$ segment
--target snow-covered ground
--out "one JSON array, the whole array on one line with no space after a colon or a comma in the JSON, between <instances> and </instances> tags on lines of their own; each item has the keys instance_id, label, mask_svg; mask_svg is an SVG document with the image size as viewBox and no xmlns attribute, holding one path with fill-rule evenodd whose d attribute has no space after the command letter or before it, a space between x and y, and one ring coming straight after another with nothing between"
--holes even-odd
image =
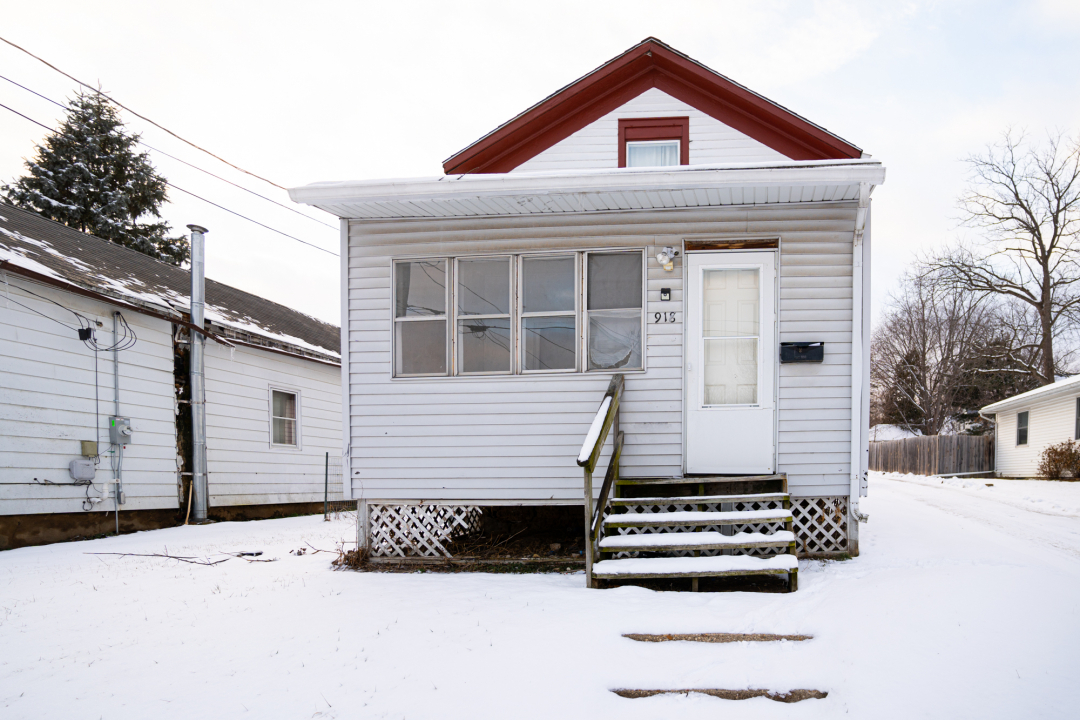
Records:
<instances>
[{"instance_id":1,"label":"snow-covered ground","mask_svg":"<svg viewBox=\"0 0 1080 720\"><path fill-rule=\"evenodd\" d=\"M1080 667L1080 483L940 480L873 474L864 507L871 521L862 527L862 556L849 562L803 562L797 594L661 593L633 587L593 592L582 588L582 575L399 574L331 572L329 554L289 554L307 543L327 550L354 531L348 520L324 524L319 517L187 527L0 553L0 714L5 718L596 718L724 717L989 718L1078 717L1075 668ZM764 699L732 701L697 695L625 699L608 692L613 688L690 688L826 689L829 698L787 705ZM634 642L620 636L625 633L755 632L813 634L808 642L719 644ZM252 563L236 558L210 568L154 558L87 555L91 552L164 552L214 558L217 553L261 550L276 562Z\"/></svg>"}]
</instances>

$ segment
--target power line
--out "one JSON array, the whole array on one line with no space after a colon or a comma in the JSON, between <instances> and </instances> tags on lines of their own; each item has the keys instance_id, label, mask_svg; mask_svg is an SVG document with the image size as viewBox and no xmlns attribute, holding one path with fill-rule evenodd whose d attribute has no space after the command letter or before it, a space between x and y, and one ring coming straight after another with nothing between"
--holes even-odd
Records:
<instances>
[{"instance_id":1,"label":"power line","mask_svg":"<svg viewBox=\"0 0 1080 720\"><path fill-rule=\"evenodd\" d=\"M234 164L198 145L184 138L154 121L134 111L103 92L65 72L42 58L1 36L1 41L22 52L38 61L71 80L104 98L134 115L158 128L188 145L228 165L239 171L261 180L282 190L286 190L286 188L268 179L244 169Z\"/></svg>"},{"instance_id":2,"label":"power line","mask_svg":"<svg viewBox=\"0 0 1080 720\"><path fill-rule=\"evenodd\" d=\"M165 181L166 186L191 196L224 211L246 220L278 234L339 258L338 254L267 225L205 198ZM56 130L5 105L0 104L0 108L3 108L55 134Z\"/></svg>"},{"instance_id":3,"label":"power line","mask_svg":"<svg viewBox=\"0 0 1080 720\"><path fill-rule=\"evenodd\" d=\"M153 147L139 139L138 143L149 149L226 183L310 220L332 229L338 228L308 215L294 208L279 202L249 189L161 150ZM55 105L70 112L72 108L0 74L0 78Z\"/></svg>"}]
</instances>

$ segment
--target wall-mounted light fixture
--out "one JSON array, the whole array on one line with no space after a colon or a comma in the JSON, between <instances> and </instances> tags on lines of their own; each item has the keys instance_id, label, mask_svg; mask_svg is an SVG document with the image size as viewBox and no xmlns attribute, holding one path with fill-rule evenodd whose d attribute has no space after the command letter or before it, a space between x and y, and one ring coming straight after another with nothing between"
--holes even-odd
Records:
<instances>
[{"instance_id":1,"label":"wall-mounted light fixture","mask_svg":"<svg viewBox=\"0 0 1080 720\"><path fill-rule=\"evenodd\" d=\"M672 246L666 246L656 256L658 263L662 266L665 271L672 271L674 267L673 260L679 254Z\"/></svg>"}]
</instances>

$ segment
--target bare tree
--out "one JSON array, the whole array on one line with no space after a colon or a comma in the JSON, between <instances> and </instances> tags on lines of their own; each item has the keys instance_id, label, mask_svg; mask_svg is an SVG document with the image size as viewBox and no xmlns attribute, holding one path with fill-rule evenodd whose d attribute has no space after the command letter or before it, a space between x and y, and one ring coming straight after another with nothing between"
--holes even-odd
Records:
<instances>
[{"instance_id":1,"label":"bare tree","mask_svg":"<svg viewBox=\"0 0 1080 720\"><path fill-rule=\"evenodd\" d=\"M965 225L983 230L982 237L973 243L960 243L926 261L925 270L959 290L970 292L981 298L996 296L1019 304L1011 309L1008 346L1001 348L1012 369L1027 372L1042 384L1052 383L1062 366L1056 354L1055 340L1075 329L1080 311L1080 143L1061 136L1050 136L1043 147L1028 145L1023 135L1007 131L999 143L989 146L984 154L967 158L972 174L969 190L959 199Z\"/></svg>"},{"instance_id":2,"label":"bare tree","mask_svg":"<svg viewBox=\"0 0 1080 720\"><path fill-rule=\"evenodd\" d=\"M875 330L872 340L871 374L876 415L880 419L926 435L938 435L957 413L963 399L969 395L973 370L979 365L982 351L995 327L993 306L987 297L959 290L935 276L926 274L908 274L902 280L900 290L892 295L884 319Z\"/></svg>"}]
</instances>

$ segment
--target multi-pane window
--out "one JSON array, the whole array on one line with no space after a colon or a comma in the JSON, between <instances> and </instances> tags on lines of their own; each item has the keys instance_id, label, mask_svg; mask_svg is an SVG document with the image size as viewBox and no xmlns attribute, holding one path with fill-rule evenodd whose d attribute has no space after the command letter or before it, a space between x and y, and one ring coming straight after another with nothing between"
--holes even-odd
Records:
<instances>
[{"instance_id":1,"label":"multi-pane window","mask_svg":"<svg viewBox=\"0 0 1080 720\"><path fill-rule=\"evenodd\" d=\"M394 266L394 373L396 377L620 370L643 369L643 252L625 251L487 256L397 261Z\"/></svg>"},{"instance_id":2,"label":"multi-pane window","mask_svg":"<svg viewBox=\"0 0 1080 720\"><path fill-rule=\"evenodd\" d=\"M702 292L704 391L703 405L756 405L758 400L760 322L760 270L756 268L742 268L720 269L708 268L703 271Z\"/></svg>"},{"instance_id":3,"label":"multi-pane window","mask_svg":"<svg viewBox=\"0 0 1080 720\"><path fill-rule=\"evenodd\" d=\"M1017 434L1016 445L1026 445L1028 442L1029 411L1024 411L1017 414Z\"/></svg>"},{"instance_id":4,"label":"multi-pane window","mask_svg":"<svg viewBox=\"0 0 1080 720\"><path fill-rule=\"evenodd\" d=\"M298 446L297 421L297 393L290 392L273 389L271 393L271 441L273 445L292 446Z\"/></svg>"},{"instance_id":5,"label":"multi-pane window","mask_svg":"<svg viewBox=\"0 0 1080 720\"><path fill-rule=\"evenodd\" d=\"M447 263L445 259L402 262L395 265L394 312L394 341L396 349L395 375L402 376L447 374L447 304L448 300Z\"/></svg>"}]
</instances>

